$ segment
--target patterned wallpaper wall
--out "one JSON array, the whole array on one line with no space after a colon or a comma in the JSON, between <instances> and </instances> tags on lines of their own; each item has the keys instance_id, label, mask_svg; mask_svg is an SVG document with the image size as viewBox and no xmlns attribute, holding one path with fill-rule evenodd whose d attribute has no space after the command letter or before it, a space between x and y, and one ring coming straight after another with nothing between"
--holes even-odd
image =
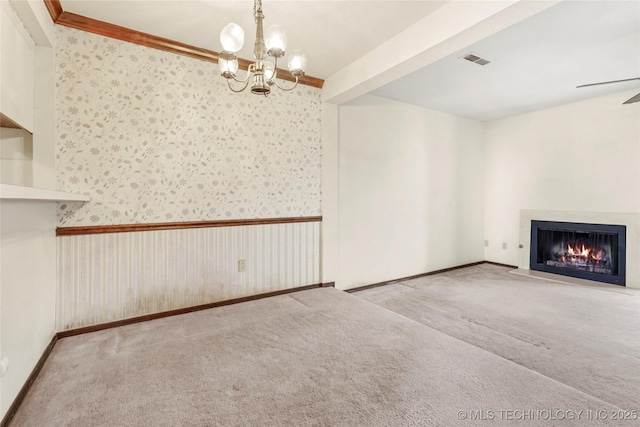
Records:
<instances>
[{"instance_id":1,"label":"patterned wallpaper wall","mask_svg":"<svg viewBox=\"0 0 640 427\"><path fill-rule=\"evenodd\" d=\"M320 90L301 85L293 92L275 91L266 98L246 93L234 94L229 91L215 64L58 26L57 30L56 73L57 144L56 165L58 188L62 191L90 194L92 201L87 203L60 203L58 207L58 226L71 226L305 216L320 215L321 153Z\"/></svg>"}]
</instances>

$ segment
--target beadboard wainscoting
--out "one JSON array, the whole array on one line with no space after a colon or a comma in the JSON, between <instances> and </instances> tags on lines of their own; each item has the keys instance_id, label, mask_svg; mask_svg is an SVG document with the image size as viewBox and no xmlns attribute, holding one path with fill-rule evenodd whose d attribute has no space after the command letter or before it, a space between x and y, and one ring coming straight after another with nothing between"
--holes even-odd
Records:
<instances>
[{"instance_id":1,"label":"beadboard wainscoting","mask_svg":"<svg viewBox=\"0 0 640 427\"><path fill-rule=\"evenodd\" d=\"M321 221L313 220L308 222L162 230L100 234L63 235L57 237L58 261L58 282L56 325L58 332L157 313L320 283L320 243ZM245 260L245 272L239 272L239 260Z\"/></svg>"}]
</instances>

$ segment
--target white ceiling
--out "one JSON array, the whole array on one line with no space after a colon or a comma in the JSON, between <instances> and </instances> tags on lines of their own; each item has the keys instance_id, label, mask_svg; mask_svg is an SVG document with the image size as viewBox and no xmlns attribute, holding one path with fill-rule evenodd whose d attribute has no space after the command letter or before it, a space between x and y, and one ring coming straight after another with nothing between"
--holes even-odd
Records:
<instances>
[{"instance_id":1,"label":"white ceiling","mask_svg":"<svg viewBox=\"0 0 640 427\"><path fill-rule=\"evenodd\" d=\"M576 89L577 84L640 77L640 1L605 1L565 1L430 65L373 91L377 95L480 120L491 120L588 98L640 87L640 81ZM442 6L446 1L299 0L295 1L263 0L266 27L277 23L287 31L290 49L300 48L308 55L308 75L325 79ZM255 28L253 21L253 1L179 0L61 0L63 10L216 51L221 51L218 33L228 22L235 22L245 29L245 47L240 53L240 57L250 59ZM458 59L470 51L493 61L484 67Z\"/></svg>"},{"instance_id":2,"label":"white ceiling","mask_svg":"<svg viewBox=\"0 0 640 427\"><path fill-rule=\"evenodd\" d=\"M640 77L640 1L565 1L420 70L374 91L377 95L484 121L496 119L635 88L640 92L640 80L629 82L576 89L577 85ZM490 60L490 64L481 66L460 58L470 52ZM620 104L629 98L628 94L620 99Z\"/></svg>"},{"instance_id":3,"label":"white ceiling","mask_svg":"<svg viewBox=\"0 0 640 427\"><path fill-rule=\"evenodd\" d=\"M295 1L263 0L264 23L265 31L271 25L277 24L284 28L288 39L288 50L299 49L304 51L308 60L307 75L325 79L354 60L413 24L447 1L427 1L299 0ZM245 30L245 45L238 55L243 58L252 59L255 25L253 14L253 0L239 0L229 1L215 0L61 0L62 10L219 52L222 48L219 39L220 30L231 21L239 25Z\"/></svg>"}]
</instances>

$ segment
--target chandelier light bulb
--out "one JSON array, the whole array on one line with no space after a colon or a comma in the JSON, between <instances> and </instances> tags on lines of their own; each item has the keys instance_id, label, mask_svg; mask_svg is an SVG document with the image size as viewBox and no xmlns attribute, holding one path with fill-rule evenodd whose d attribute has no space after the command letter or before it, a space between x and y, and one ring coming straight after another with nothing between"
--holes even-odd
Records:
<instances>
[{"instance_id":1,"label":"chandelier light bulb","mask_svg":"<svg viewBox=\"0 0 640 427\"><path fill-rule=\"evenodd\" d=\"M287 41L287 37L285 32L282 27L276 25L272 25L267 29L265 37L265 43L268 50L269 55L276 57L281 57L286 49Z\"/></svg>"},{"instance_id":2,"label":"chandelier light bulb","mask_svg":"<svg viewBox=\"0 0 640 427\"><path fill-rule=\"evenodd\" d=\"M236 75L239 68L238 59L236 55L242 48L244 41L244 31L240 26L234 23L227 24L220 33L220 38L223 48L218 54L218 66L222 77L226 79L227 85L232 92L239 93L250 87L251 93L266 96L270 94L272 87L276 87L283 91L290 91L294 89L301 83L300 78L304 76L307 63L306 57L302 51L296 50L291 51L288 56L288 70L295 79L293 85L279 83L277 66L279 58L284 57L287 44L287 37L285 31L278 25L270 26L265 33L263 29L264 14L262 8L262 0L254 0L253 9L256 26L256 34L253 51L255 61L242 66L248 71L243 79ZM268 55L274 60L266 60Z\"/></svg>"},{"instance_id":3,"label":"chandelier light bulb","mask_svg":"<svg viewBox=\"0 0 640 427\"><path fill-rule=\"evenodd\" d=\"M238 25L234 23L228 23L222 30L220 34L220 40L224 50L228 52L235 53L242 49L244 41L244 30Z\"/></svg>"},{"instance_id":4,"label":"chandelier light bulb","mask_svg":"<svg viewBox=\"0 0 640 427\"><path fill-rule=\"evenodd\" d=\"M264 79L269 83L274 79L275 75L275 67L273 63L269 62L265 62L263 63L264 71Z\"/></svg>"},{"instance_id":5,"label":"chandelier light bulb","mask_svg":"<svg viewBox=\"0 0 640 427\"><path fill-rule=\"evenodd\" d=\"M220 74L226 77L230 77L235 75L238 69L238 62L235 57L231 58L226 58L220 57L218 60L218 65Z\"/></svg>"},{"instance_id":6,"label":"chandelier light bulb","mask_svg":"<svg viewBox=\"0 0 640 427\"><path fill-rule=\"evenodd\" d=\"M304 75L304 71L307 64L307 60L305 54L301 50L295 49L290 52L290 56L288 60L288 68L291 73L295 76L299 76Z\"/></svg>"}]
</instances>

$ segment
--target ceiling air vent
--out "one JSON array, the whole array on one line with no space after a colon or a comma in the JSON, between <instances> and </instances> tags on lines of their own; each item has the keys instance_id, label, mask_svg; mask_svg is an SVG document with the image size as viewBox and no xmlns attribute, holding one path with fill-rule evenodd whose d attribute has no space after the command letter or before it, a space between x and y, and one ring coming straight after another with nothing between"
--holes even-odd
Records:
<instances>
[{"instance_id":1,"label":"ceiling air vent","mask_svg":"<svg viewBox=\"0 0 640 427\"><path fill-rule=\"evenodd\" d=\"M466 55L462 57L462 58L466 60L482 66L489 64L491 61L488 60L478 56L472 53L470 53Z\"/></svg>"}]
</instances>

